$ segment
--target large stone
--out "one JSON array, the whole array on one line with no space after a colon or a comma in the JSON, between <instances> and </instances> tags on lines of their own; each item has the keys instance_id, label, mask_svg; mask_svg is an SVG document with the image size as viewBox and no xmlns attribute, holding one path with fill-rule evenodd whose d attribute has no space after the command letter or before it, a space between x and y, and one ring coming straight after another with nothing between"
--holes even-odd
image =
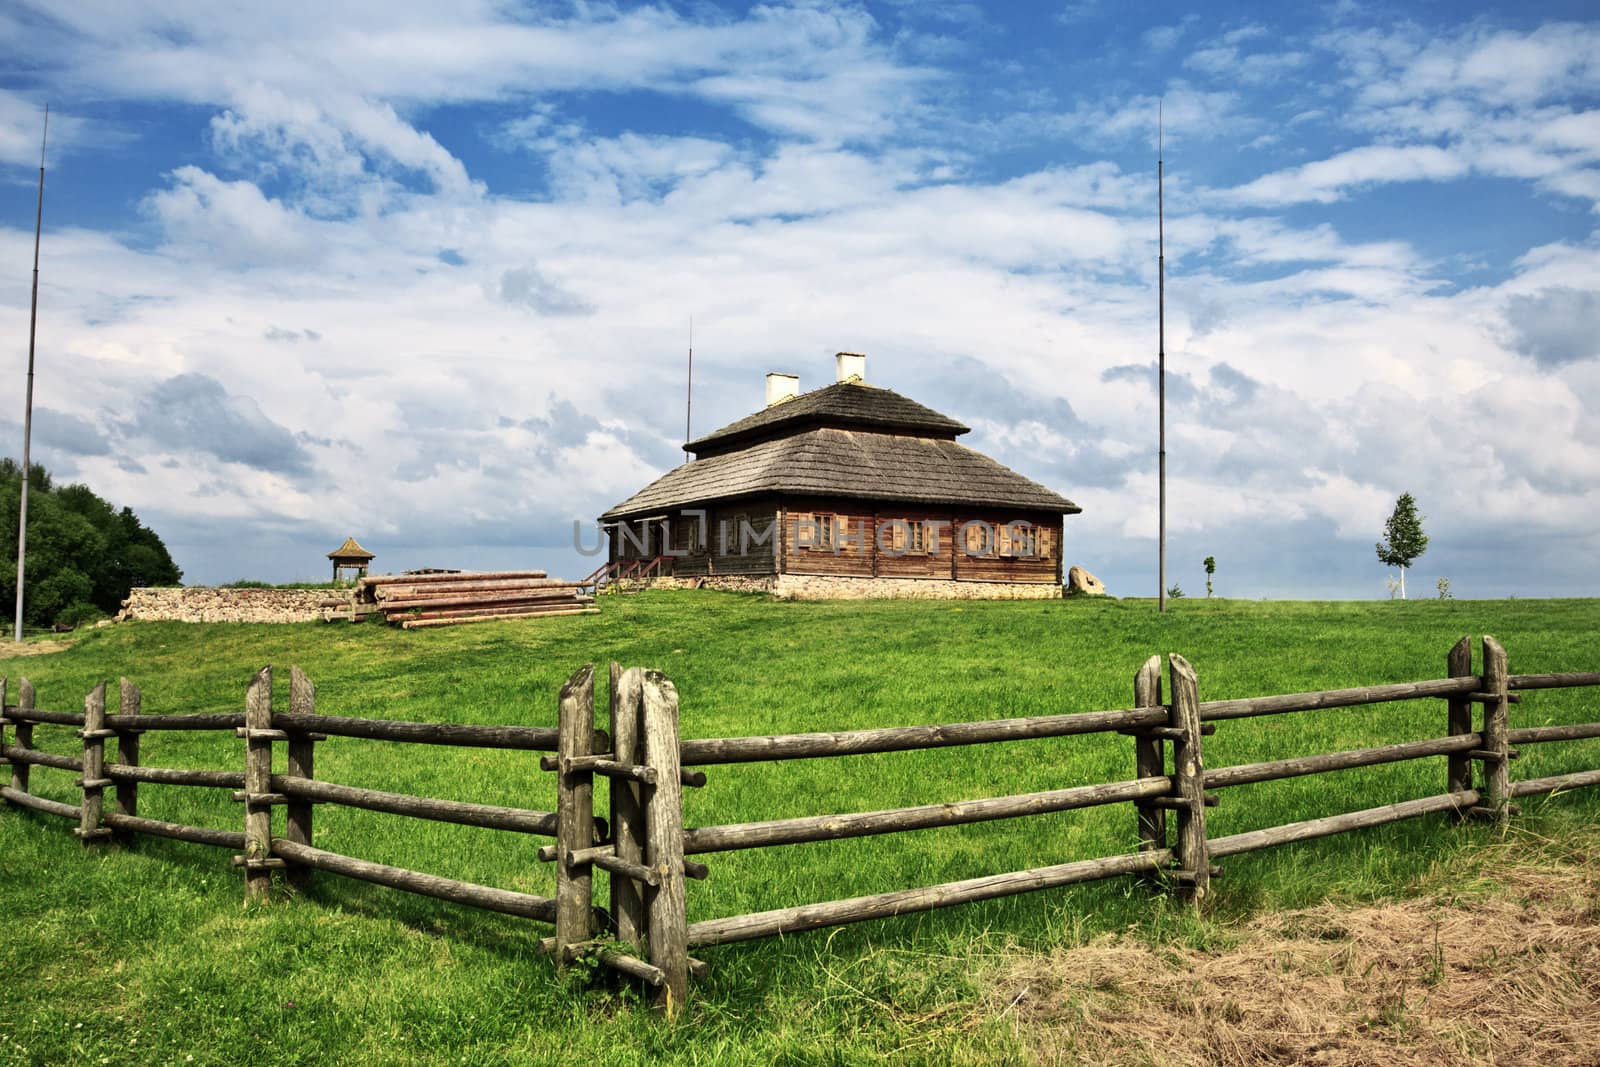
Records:
<instances>
[{"instance_id":1,"label":"large stone","mask_svg":"<svg viewBox=\"0 0 1600 1067\"><path fill-rule=\"evenodd\" d=\"M1068 571L1067 591L1068 595L1082 595L1101 596L1106 595L1106 589L1103 583L1095 576L1082 567L1074 565Z\"/></svg>"}]
</instances>

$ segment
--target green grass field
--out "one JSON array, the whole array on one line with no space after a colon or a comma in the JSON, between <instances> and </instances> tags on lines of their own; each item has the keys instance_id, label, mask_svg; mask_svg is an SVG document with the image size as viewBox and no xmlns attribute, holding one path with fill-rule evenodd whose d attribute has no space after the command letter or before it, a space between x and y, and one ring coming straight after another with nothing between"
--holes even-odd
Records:
<instances>
[{"instance_id":1,"label":"green grass field","mask_svg":"<svg viewBox=\"0 0 1600 1067\"><path fill-rule=\"evenodd\" d=\"M0 821L0 1063L1009 1062L1024 1057L1005 1020L967 1011L996 967L1012 957L1130 928L1151 942L1220 943L1241 916L1328 899L1396 896L1495 831L1434 818L1233 859L1200 920L1128 880L1056 891L778 940L705 950L713 976L695 985L685 1020L656 1024L631 990L585 973L558 976L534 946L547 927L322 875L307 895L248 911L225 851L146 838L134 849L83 850L64 821L6 808ZM406 632L371 625L199 625L135 623L93 631L60 654L0 660L0 675L34 681L42 708L76 709L93 683L126 674L142 687L146 712L240 710L247 681L262 664L299 665L317 682L319 711L341 715L553 726L558 685L583 662L660 667L679 687L684 737L796 732L1125 708L1136 668L1153 652L1181 652L1198 670L1202 700L1441 677L1447 648L1463 634L1494 633L1508 649L1513 673L1600 669L1600 601L1306 603L1176 600L1163 618L1148 601L792 603L695 591L606 599L601 616ZM1019 820L704 857L713 875L689 886L690 921L1131 851L1136 833L1129 804ZM1131 740L1098 736L835 759L708 768L708 788L686 791L691 826L937 802L1131 778ZM534 857L541 839L320 806L315 844L336 852L549 896L554 870ZM551 809L554 783L533 755L334 739L318 747L318 778L398 792ZM1444 734L1441 700L1220 723L1205 752L1210 767ZM1443 759L1228 789L1208 819L1217 835L1442 792ZM230 735L145 734L142 763L242 770L242 743ZM239 829L243 813L220 791L143 786L141 815ZM1518 823L1552 837L1594 832L1600 801L1594 792L1530 801ZM1600 720L1600 690L1534 692L1512 710L1512 726ZM1600 742L1528 747L1512 774L1522 779L1600 766ZM34 769L34 792L75 802L70 772ZM38 727L42 747L74 751L68 728ZM278 707L287 706L287 669L278 676Z\"/></svg>"}]
</instances>

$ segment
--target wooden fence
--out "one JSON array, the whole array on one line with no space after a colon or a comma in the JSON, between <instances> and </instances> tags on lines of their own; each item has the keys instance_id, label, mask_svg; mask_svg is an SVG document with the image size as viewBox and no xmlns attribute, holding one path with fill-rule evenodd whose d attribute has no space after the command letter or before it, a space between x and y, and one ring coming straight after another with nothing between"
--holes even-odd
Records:
<instances>
[{"instance_id":1,"label":"wooden fence","mask_svg":"<svg viewBox=\"0 0 1600 1067\"><path fill-rule=\"evenodd\" d=\"M0 679L0 758L11 765L11 783L0 795L13 804L75 820L85 845L144 832L232 849L244 871L247 901L266 899L274 869L303 886L314 869L553 924L555 933L540 944L563 967L585 956L652 986L657 1007L670 1014L682 1007L690 978L707 970L689 949L804 931L1127 875L1142 875L1191 901L1205 897L1220 858L1440 812L1499 821L1517 814L1514 799L1600 784L1600 769L1513 782L1508 771L1520 745L1600 738L1600 722L1510 729L1509 710L1525 690L1600 685L1600 673L1510 675L1504 648L1485 636L1480 673L1473 673L1470 641L1464 637L1449 651L1445 678L1289 695L1202 702L1197 674L1183 656L1170 655L1165 699L1160 656L1153 656L1136 672L1133 707L1118 710L841 732L705 739L680 739L676 687L660 672L611 664L609 734L596 727L593 668L579 669L560 690L556 728L473 725L345 718L316 714L314 686L294 669L288 712L272 711L270 666L248 687L244 714L142 715L138 689L123 680L120 714L107 715L103 683L85 697L84 712L40 711L25 679L13 706ZM928 886L688 923L686 882L710 874L697 855L1006 819L1120 803L1132 804L1138 851ZM707 784L700 767L746 762L819 758L1108 733L1131 738L1133 779L915 807L686 828L682 789ZM540 897L369 862L311 846L314 806L328 803L554 838L537 857L555 865L555 897ZM544 812L383 792L320 781L313 776L315 744L332 737L545 752L540 767L557 775L557 811ZM1228 720L1420 699L1446 701L1444 736L1216 769L1204 767L1203 739ZM1226 787L1445 756L1444 792L1380 807L1218 837L1206 834L1206 810ZM137 815L139 783L228 788L244 808L243 832L165 823ZM139 735L149 730L232 730L244 741L243 772L146 767L139 763ZM29 769L35 765L78 771L79 806L30 794ZM37 724L78 726L82 756L61 756L33 748ZM593 869L610 872L609 910L596 907ZM610 822L595 815L596 776L605 781ZM287 744L286 774L272 774L272 750ZM273 836L272 808L285 807L284 837ZM104 742L115 737L119 762L106 763ZM115 786L115 809L104 809L105 787Z\"/></svg>"}]
</instances>

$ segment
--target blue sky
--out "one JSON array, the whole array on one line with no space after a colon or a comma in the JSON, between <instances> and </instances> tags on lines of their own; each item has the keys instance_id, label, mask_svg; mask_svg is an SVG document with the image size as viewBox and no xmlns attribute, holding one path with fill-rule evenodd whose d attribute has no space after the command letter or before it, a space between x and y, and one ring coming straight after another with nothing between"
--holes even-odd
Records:
<instances>
[{"instance_id":1,"label":"blue sky","mask_svg":"<svg viewBox=\"0 0 1600 1067\"><path fill-rule=\"evenodd\" d=\"M1600 24L1581 4L1244 5L841 3L692 5L340 2L229 8L199 3L11 3L0 15L0 286L0 437L18 454L40 106L51 103L35 457L138 511L165 537L191 581L320 576L326 552L353 532L382 567L542 565L568 575L591 569L571 548L572 529L679 461L687 324L696 322L696 433L759 407L766 370L793 371L808 389L828 382L834 350L867 351L869 378L969 422L969 443L1075 499L1066 552L1124 595L1155 592L1155 124L1163 99L1166 131L1171 575L1194 593L1213 554L1222 594L1382 598L1385 574L1371 547L1399 492L1415 494L1434 541L1409 580L1417 592L1448 576L1459 596L1597 594L1600 504Z\"/></svg>"}]
</instances>

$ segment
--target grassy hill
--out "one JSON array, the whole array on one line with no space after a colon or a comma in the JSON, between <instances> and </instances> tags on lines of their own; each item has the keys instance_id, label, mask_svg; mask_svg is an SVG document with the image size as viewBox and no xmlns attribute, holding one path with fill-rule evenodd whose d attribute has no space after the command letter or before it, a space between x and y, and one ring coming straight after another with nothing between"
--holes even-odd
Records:
<instances>
[{"instance_id":1,"label":"grassy hill","mask_svg":"<svg viewBox=\"0 0 1600 1067\"><path fill-rule=\"evenodd\" d=\"M1230 860L1202 921L1125 881L706 951L713 977L698 984L686 1023L655 1025L628 990L556 974L533 947L546 928L322 875L307 896L245 913L240 879L220 850L145 838L136 849L84 852L60 820L0 809L0 1062L378 1062L890 1062L1000 1062L1025 1054L1003 1017L947 1022L1008 959L1131 928L1152 943L1208 944L1246 916L1335 897L1368 900L1399 894L1493 831L1431 819ZM559 682L584 662L658 666L678 684L685 737L843 729L1127 707L1135 668L1153 652L1182 652L1199 671L1202 700L1441 677L1447 648L1463 634L1494 633L1508 649L1514 674L1600 667L1600 602L1586 601L1307 603L1176 600L1162 617L1148 601L787 603L725 594L664 592L607 600L601 616L408 632L372 626L127 624L93 632L57 655L0 659L0 674L33 680L44 708L75 708L93 683L126 675L141 685L147 712L239 710L248 678L264 663L301 666L317 683L319 711L342 715L553 726ZM690 920L908 887L1132 849L1134 817L1127 805L1013 821L706 857L713 876L689 887ZM1131 741L1110 735L829 760L719 767L685 800L690 825L922 804L1130 778ZM349 855L549 895L554 871L533 856L541 840L321 806L315 843ZM554 787L535 756L334 739L318 748L318 778L371 788L549 809ZM1205 750L1210 767L1444 734L1444 703L1432 701L1222 723ZM1442 791L1442 759L1229 789L1208 818L1218 835ZM140 813L235 830L243 815L222 791L144 787ZM242 746L230 735L146 734L143 763L242 769ZM1518 827L1556 836L1592 832L1600 801L1593 792L1532 802ZM1577 690L1534 693L1512 711L1513 726L1600 719L1600 692ZM1518 779L1600 766L1600 742L1530 747L1512 770ZM35 769L35 792L74 801L70 773ZM39 728L47 747L71 751L68 731Z\"/></svg>"}]
</instances>

